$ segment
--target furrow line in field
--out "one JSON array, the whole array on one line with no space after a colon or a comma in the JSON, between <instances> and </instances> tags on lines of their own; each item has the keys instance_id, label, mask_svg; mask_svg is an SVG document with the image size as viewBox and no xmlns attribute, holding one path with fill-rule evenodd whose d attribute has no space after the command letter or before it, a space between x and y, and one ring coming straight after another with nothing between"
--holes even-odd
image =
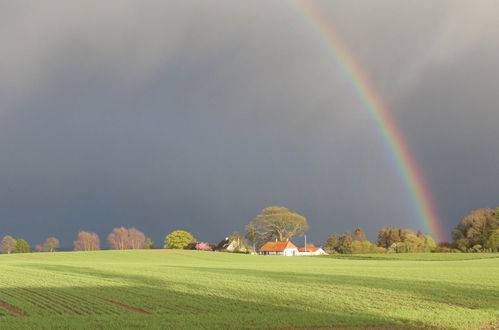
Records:
<instances>
[{"instance_id":1,"label":"furrow line in field","mask_svg":"<svg viewBox=\"0 0 499 330\"><path fill-rule=\"evenodd\" d=\"M82 315L83 313L76 309L68 305L63 304L63 303L45 295L43 295L37 292L25 289L26 291L30 292L35 295L36 295L42 299L44 299L48 301L48 302L61 307L67 311L71 312L78 315Z\"/></svg>"},{"instance_id":2,"label":"furrow line in field","mask_svg":"<svg viewBox=\"0 0 499 330\"><path fill-rule=\"evenodd\" d=\"M95 310L88 306L83 304L79 301L75 301L69 294L63 294L59 293L54 290L47 291L53 298L46 297L47 299L52 300L56 303L63 304L63 305L68 307L72 306L81 312L81 314L95 314Z\"/></svg>"},{"instance_id":3,"label":"furrow line in field","mask_svg":"<svg viewBox=\"0 0 499 330\"><path fill-rule=\"evenodd\" d=\"M38 307L40 309L48 311L51 311L60 315L65 314L63 313L67 311L65 309L58 305L53 305L49 300L45 299L44 299L43 295L41 298L38 294L27 289L22 288L23 294L18 295L23 299Z\"/></svg>"},{"instance_id":4,"label":"furrow line in field","mask_svg":"<svg viewBox=\"0 0 499 330\"><path fill-rule=\"evenodd\" d=\"M122 308L128 311L135 312L133 313L144 315L152 315L152 314L143 310L132 307L115 301L108 298L101 297L97 296L93 296L95 297L102 300L107 302L111 304Z\"/></svg>"},{"instance_id":5,"label":"furrow line in field","mask_svg":"<svg viewBox=\"0 0 499 330\"><path fill-rule=\"evenodd\" d=\"M67 302L71 302L72 305L78 306L83 310L90 314L108 315L111 314L120 315L119 311L109 308L109 305L104 303L99 300L95 299L92 301L76 295L72 295L67 293L64 294L60 293L53 293L58 296L61 301Z\"/></svg>"},{"instance_id":6,"label":"furrow line in field","mask_svg":"<svg viewBox=\"0 0 499 330\"><path fill-rule=\"evenodd\" d=\"M15 294L4 292L6 291L2 291L2 295L8 296L14 299L23 301L33 306L42 311L48 311L53 312L57 314L61 314L61 312L52 308L48 308L51 306L44 305L44 304L40 302L32 296L26 296L23 294L13 295Z\"/></svg>"},{"instance_id":7,"label":"furrow line in field","mask_svg":"<svg viewBox=\"0 0 499 330\"><path fill-rule=\"evenodd\" d=\"M28 315L23 312L15 307L3 301L0 301L0 308L2 308L17 316L22 317L27 317ZM6 315L2 313L2 317Z\"/></svg>"}]
</instances>

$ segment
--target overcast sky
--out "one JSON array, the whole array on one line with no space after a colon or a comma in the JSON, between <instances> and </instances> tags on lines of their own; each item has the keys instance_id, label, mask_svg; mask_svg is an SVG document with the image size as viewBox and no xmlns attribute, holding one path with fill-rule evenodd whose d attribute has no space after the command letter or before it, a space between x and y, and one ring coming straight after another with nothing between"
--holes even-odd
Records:
<instances>
[{"instance_id":1,"label":"overcast sky","mask_svg":"<svg viewBox=\"0 0 499 330\"><path fill-rule=\"evenodd\" d=\"M308 240L320 245L328 234L364 227L373 241L380 226L398 226L423 229L375 126L320 38L292 1L185 1L0 1L0 234L26 238L33 246L53 235L60 238L63 247L70 247L79 230L96 231L103 241L114 226L136 226L160 245L164 235L175 229L189 230L201 241L217 242L233 231L243 231L245 224L265 206L282 205L306 216L310 225ZM423 173L447 233L472 209L499 206L499 1L314 1L361 64L386 102Z\"/></svg>"}]
</instances>

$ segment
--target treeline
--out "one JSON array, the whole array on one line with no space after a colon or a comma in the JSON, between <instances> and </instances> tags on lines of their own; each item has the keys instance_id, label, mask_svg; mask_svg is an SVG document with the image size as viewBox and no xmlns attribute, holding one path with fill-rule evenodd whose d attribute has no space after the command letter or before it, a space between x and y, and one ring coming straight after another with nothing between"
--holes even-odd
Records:
<instances>
[{"instance_id":1,"label":"treeline","mask_svg":"<svg viewBox=\"0 0 499 330\"><path fill-rule=\"evenodd\" d=\"M107 236L108 246L111 249L121 250L134 249L150 249L154 248L154 244L151 239L146 237L143 232L135 228L127 228L122 227L118 228L114 228L112 232ZM77 236L77 238L73 243L73 251L93 251L101 249L101 241L97 234L92 232L80 231ZM0 253L10 254L13 253L27 253L32 252L31 247L27 241L23 239L16 239L7 234L2 240L0 244ZM56 252L60 246L60 241L55 237L51 237L46 240L44 244L35 246L34 252Z\"/></svg>"},{"instance_id":2,"label":"treeline","mask_svg":"<svg viewBox=\"0 0 499 330\"><path fill-rule=\"evenodd\" d=\"M362 253L402 253L425 252L499 252L499 207L495 209L480 209L473 211L462 219L452 233L453 241L436 243L432 237L423 233L404 228L381 228L378 233L376 244L367 240L363 228L357 228L352 232L345 232L340 235L334 233L328 236L323 246L325 251L331 253L353 254ZM276 240L285 241L297 236L303 236L309 227L306 218L298 213L290 212L287 208L279 206L272 206L264 209L247 224L245 236L236 232L216 244L198 241L193 235L186 231L178 230L166 235L163 248L235 252L248 253L256 251L266 242ZM153 249L155 244L138 229L121 227L113 229L107 237L108 249L122 250L133 249ZM101 241L98 235L92 232L80 231L73 243L73 250L78 251L92 251L101 249ZM5 254L31 252L31 248L27 241L7 235L2 240L0 244L0 252ZM61 246L58 238L50 237L42 245L36 245L34 252L54 252Z\"/></svg>"},{"instance_id":3,"label":"treeline","mask_svg":"<svg viewBox=\"0 0 499 330\"><path fill-rule=\"evenodd\" d=\"M486 208L476 210L464 217L452 233L453 241L450 245L451 248L456 248L464 252L499 252L499 207L494 210Z\"/></svg>"},{"instance_id":4,"label":"treeline","mask_svg":"<svg viewBox=\"0 0 499 330\"><path fill-rule=\"evenodd\" d=\"M438 252L438 247L431 236L425 235L421 232L415 232L411 229L399 228L381 228L379 231L377 244L371 242L366 239L364 230L357 227L353 233L346 232L339 236L335 233L331 234L327 239L323 247L326 252L331 253L351 254L374 253L400 253L423 252Z\"/></svg>"},{"instance_id":5,"label":"treeline","mask_svg":"<svg viewBox=\"0 0 499 330\"><path fill-rule=\"evenodd\" d=\"M405 228L381 228L378 233L377 245L366 240L363 230L358 227L354 233L345 233L340 236L333 234L328 237L324 245L324 249L330 253L400 253L423 252L468 252L472 253L485 252L499 252L499 207L495 209L484 208L472 211L468 215L464 217L452 232L453 242L442 242L436 243L431 236Z\"/></svg>"},{"instance_id":6,"label":"treeline","mask_svg":"<svg viewBox=\"0 0 499 330\"><path fill-rule=\"evenodd\" d=\"M118 228L114 228L111 233L107 236L108 248L115 250L144 249L150 249L154 248L154 244L151 239L146 237L143 232L135 228L128 228L120 227ZM101 249L100 240L99 236L95 233L91 232L82 231L78 233L78 238L73 243L75 251L92 251Z\"/></svg>"},{"instance_id":7,"label":"treeline","mask_svg":"<svg viewBox=\"0 0 499 330\"><path fill-rule=\"evenodd\" d=\"M108 248L114 250L147 249L154 249L154 242L141 231L135 228L128 228L121 227L114 228L107 238ZM178 230L169 234L165 238L164 248L181 249L193 249L207 251L214 251L217 245L203 242L198 242L189 232ZM99 235L93 232L81 231L77 234L77 238L73 243L73 251L94 251L101 250L101 241ZM10 254L13 253L26 253L33 252L27 241L23 239L16 239L7 234L2 240L0 244L0 253ZM43 245L36 245L34 252L55 252L60 247L60 243L58 239L54 237L49 237Z\"/></svg>"},{"instance_id":8,"label":"treeline","mask_svg":"<svg viewBox=\"0 0 499 330\"><path fill-rule=\"evenodd\" d=\"M16 239L9 235L4 236L0 244L0 253L10 254L13 253L27 253L31 252L31 248L29 244L26 240L22 239ZM36 245L35 250L37 252L54 252L58 248L60 243L58 239L54 237L49 237L43 245Z\"/></svg>"},{"instance_id":9,"label":"treeline","mask_svg":"<svg viewBox=\"0 0 499 330\"><path fill-rule=\"evenodd\" d=\"M339 236L335 233L329 235L323 247L326 252L331 253L353 254L354 253L382 253L387 252L385 248L377 246L371 242L367 240L365 234L364 230L360 228L356 228L353 234L349 232L345 232Z\"/></svg>"}]
</instances>

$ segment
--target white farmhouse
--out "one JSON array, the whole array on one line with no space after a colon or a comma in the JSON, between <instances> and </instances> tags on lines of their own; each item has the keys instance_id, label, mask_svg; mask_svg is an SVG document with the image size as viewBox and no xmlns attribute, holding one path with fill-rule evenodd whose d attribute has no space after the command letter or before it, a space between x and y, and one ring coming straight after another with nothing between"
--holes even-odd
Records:
<instances>
[{"instance_id":1,"label":"white farmhouse","mask_svg":"<svg viewBox=\"0 0 499 330\"><path fill-rule=\"evenodd\" d=\"M327 255L327 253L320 247L303 247L299 248L299 255Z\"/></svg>"},{"instance_id":2,"label":"white farmhouse","mask_svg":"<svg viewBox=\"0 0 499 330\"><path fill-rule=\"evenodd\" d=\"M291 256L295 256L299 255L298 249L292 242L288 241L277 241L273 242L268 242L262 246L259 252L260 255L272 255Z\"/></svg>"}]
</instances>

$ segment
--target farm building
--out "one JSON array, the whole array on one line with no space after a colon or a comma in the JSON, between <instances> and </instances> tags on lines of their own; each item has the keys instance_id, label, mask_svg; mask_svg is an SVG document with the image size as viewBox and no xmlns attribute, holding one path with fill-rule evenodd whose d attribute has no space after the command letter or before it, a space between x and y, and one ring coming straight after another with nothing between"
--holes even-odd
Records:
<instances>
[{"instance_id":1,"label":"farm building","mask_svg":"<svg viewBox=\"0 0 499 330\"><path fill-rule=\"evenodd\" d=\"M250 252L248 247L245 243L243 238L237 233L235 233L229 237L227 237L220 242L216 247L215 250L217 251L221 251L234 252L236 251L244 253Z\"/></svg>"},{"instance_id":2,"label":"farm building","mask_svg":"<svg viewBox=\"0 0 499 330\"><path fill-rule=\"evenodd\" d=\"M262 246L259 252L260 255L274 255L291 256L295 256L299 255L298 249L292 242L288 241L277 241L273 242L268 242Z\"/></svg>"},{"instance_id":3,"label":"farm building","mask_svg":"<svg viewBox=\"0 0 499 330\"><path fill-rule=\"evenodd\" d=\"M327 253L320 247L302 247L300 248L299 249L299 254L302 255L326 255Z\"/></svg>"}]
</instances>

